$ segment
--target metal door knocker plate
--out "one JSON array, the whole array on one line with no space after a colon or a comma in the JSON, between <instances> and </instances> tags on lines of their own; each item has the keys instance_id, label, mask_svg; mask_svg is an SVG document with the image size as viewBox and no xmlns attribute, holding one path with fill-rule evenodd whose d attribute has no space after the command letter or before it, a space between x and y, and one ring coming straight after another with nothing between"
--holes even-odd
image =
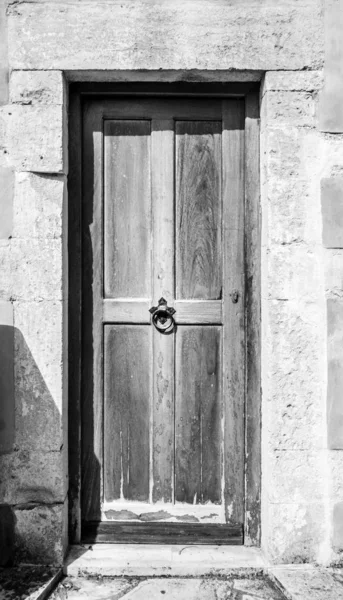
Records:
<instances>
[{"instance_id":1,"label":"metal door knocker plate","mask_svg":"<svg viewBox=\"0 0 343 600\"><path fill-rule=\"evenodd\" d=\"M152 315L152 321L156 329L160 332L164 334L168 334L172 332L175 326L175 321L173 316L176 311L173 307L168 307L167 302L162 296L159 301L157 307L152 307L148 310Z\"/></svg>"}]
</instances>

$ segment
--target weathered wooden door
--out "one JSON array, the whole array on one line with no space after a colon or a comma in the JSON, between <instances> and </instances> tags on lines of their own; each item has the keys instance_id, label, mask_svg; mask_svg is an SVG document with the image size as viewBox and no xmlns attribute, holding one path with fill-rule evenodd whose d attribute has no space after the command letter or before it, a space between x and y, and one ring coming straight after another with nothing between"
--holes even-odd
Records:
<instances>
[{"instance_id":1,"label":"weathered wooden door","mask_svg":"<svg viewBox=\"0 0 343 600\"><path fill-rule=\"evenodd\" d=\"M144 97L86 101L83 112L82 367L82 515L85 531L95 523L98 531L118 531L112 523L144 524L143 531L156 531L156 523L164 523L164 531L185 530L187 522L199 536L228 536L234 530L239 544L243 519L244 495L244 182L243 175L244 107L241 99L148 98ZM153 315L149 310L160 302L160 311ZM175 312L169 315L164 300Z\"/></svg>"}]
</instances>

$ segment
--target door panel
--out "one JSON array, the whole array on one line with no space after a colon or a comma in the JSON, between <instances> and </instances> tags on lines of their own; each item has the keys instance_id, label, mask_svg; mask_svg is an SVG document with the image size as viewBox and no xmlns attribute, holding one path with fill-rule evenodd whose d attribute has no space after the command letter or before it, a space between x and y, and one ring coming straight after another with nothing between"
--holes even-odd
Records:
<instances>
[{"instance_id":1,"label":"door panel","mask_svg":"<svg viewBox=\"0 0 343 600\"><path fill-rule=\"evenodd\" d=\"M150 420L151 352L151 328L140 326L105 325L104 330L104 489L104 501L120 499L149 501Z\"/></svg>"},{"instance_id":2,"label":"door panel","mask_svg":"<svg viewBox=\"0 0 343 600\"><path fill-rule=\"evenodd\" d=\"M222 281L221 272L222 253L221 242L221 204L222 200L221 189L221 122L193 121L175 121L176 150L176 299L196 299L215 300L221 298Z\"/></svg>"},{"instance_id":3,"label":"door panel","mask_svg":"<svg viewBox=\"0 0 343 600\"><path fill-rule=\"evenodd\" d=\"M86 100L84 107L83 199L82 428L82 515L84 522L97 521L190 523L242 524L244 500L244 244L243 104L241 100L203 99ZM162 296L175 311L175 328L166 336L154 327L149 310Z\"/></svg>"},{"instance_id":4,"label":"door panel","mask_svg":"<svg viewBox=\"0 0 343 600\"><path fill-rule=\"evenodd\" d=\"M210 326L186 326L179 329L176 335L176 383L175 430L176 450L175 497L176 501L192 504L221 503L222 497L221 481L222 469L222 431L221 364L221 328Z\"/></svg>"},{"instance_id":5,"label":"door panel","mask_svg":"<svg viewBox=\"0 0 343 600\"><path fill-rule=\"evenodd\" d=\"M150 245L151 235L151 194L150 171L150 121L126 120L121 121L108 120L104 121L105 158L104 233L104 298L131 297L149 297L151 288L151 249Z\"/></svg>"}]
</instances>

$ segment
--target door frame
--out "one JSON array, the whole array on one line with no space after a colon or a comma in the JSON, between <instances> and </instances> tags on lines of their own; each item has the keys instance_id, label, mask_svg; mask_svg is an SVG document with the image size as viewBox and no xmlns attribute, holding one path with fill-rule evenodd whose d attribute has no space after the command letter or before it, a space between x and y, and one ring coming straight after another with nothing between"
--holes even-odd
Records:
<instances>
[{"instance_id":1,"label":"door frame","mask_svg":"<svg viewBox=\"0 0 343 600\"><path fill-rule=\"evenodd\" d=\"M68 129L69 151L68 200L68 409L69 512L68 517L70 544L81 543L81 405L80 401L81 361L81 309L82 305L81 282L81 209L82 187L82 104L85 97L119 97L117 95L163 97L239 97L245 99L244 151L245 205L245 316L246 334L245 353L246 357L245 396L245 482L244 545L259 546L261 533L261 331L261 224L260 197L260 137L259 114L259 84L255 82L247 83L145 83L71 83L69 87L69 118Z\"/></svg>"}]
</instances>

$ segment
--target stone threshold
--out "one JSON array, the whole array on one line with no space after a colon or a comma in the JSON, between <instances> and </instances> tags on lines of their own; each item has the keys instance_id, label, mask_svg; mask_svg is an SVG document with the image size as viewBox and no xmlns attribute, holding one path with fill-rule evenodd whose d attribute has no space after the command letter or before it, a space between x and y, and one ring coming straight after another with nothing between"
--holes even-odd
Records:
<instances>
[{"instance_id":1,"label":"stone threshold","mask_svg":"<svg viewBox=\"0 0 343 600\"><path fill-rule=\"evenodd\" d=\"M69 576L76 577L80 575L96 575L117 577L134 576L150 577L171 576L184 577L205 576L238 575L241 570L243 575L262 573L267 565L260 549L241 546L184 545L134 544L99 544L91 546L85 545L71 546L64 565L64 574Z\"/></svg>"}]
</instances>

